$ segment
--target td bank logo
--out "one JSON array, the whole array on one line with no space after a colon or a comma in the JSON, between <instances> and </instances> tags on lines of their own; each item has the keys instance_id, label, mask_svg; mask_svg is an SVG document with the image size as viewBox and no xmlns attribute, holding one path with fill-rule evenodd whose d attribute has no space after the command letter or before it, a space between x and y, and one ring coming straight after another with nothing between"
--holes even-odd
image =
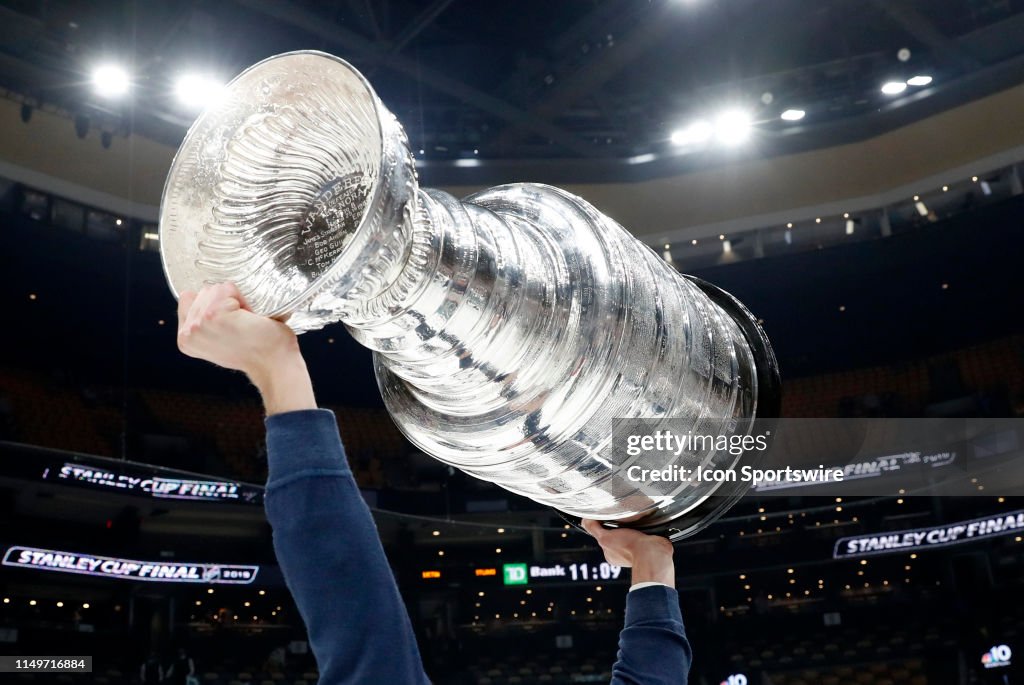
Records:
<instances>
[{"instance_id":1,"label":"td bank logo","mask_svg":"<svg viewBox=\"0 0 1024 685\"><path fill-rule=\"evenodd\" d=\"M527 567L527 563L511 563L503 565L503 585L519 585L528 584Z\"/></svg>"}]
</instances>

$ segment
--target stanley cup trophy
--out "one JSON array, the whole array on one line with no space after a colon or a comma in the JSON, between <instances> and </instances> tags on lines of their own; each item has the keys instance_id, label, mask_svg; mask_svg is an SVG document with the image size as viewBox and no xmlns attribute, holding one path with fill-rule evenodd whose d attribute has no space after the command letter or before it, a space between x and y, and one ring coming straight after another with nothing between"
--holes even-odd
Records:
<instances>
[{"instance_id":1,"label":"stanley cup trophy","mask_svg":"<svg viewBox=\"0 0 1024 685\"><path fill-rule=\"evenodd\" d=\"M552 186L522 183L493 187L460 200L444 192L419 188L405 132L359 72L340 59L319 52L296 52L270 58L244 71L191 127L171 167L161 203L160 242L165 274L175 294L218 281L234 281L255 312L284 319L298 333L342 321L357 341L372 350L380 392L393 420L416 447L448 465L554 508L571 520L590 518L681 539L698 531L724 512L746 489L734 483L633 483L625 477L627 467L665 468L612 449L613 419L671 419L704 434L748 434L754 421L778 415L779 373L768 341L748 311L725 291L679 274L648 247L582 199ZM711 450L681 453L676 463L727 468L754 456Z\"/></svg>"}]
</instances>

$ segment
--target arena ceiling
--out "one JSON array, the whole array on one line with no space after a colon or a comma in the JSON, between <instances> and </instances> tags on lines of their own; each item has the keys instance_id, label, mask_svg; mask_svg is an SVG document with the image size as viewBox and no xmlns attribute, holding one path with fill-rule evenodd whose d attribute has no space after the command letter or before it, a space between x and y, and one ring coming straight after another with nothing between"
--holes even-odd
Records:
<instances>
[{"instance_id":1,"label":"arena ceiling","mask_svg":"<svg viewBox=\"0 0 1024 685\"><path fill-rule=\"evenodd\" d=\"M521 172L536 180L637 180L675 174L745 154L742 145L706 154L705 145L685 141L688 125L730 109L745 112L759 141L757 155L781 154L861 140L1024 81L1024 0L628 0L491 1L471 0L342 0L194 0L144 1L1 0L0 5L0 84L28 107L51 107L116 135L130 131L176 146L194 115L173 99L174 82L185 70L197 70L226 80L261 58L295 49L318 49L344 57L363 72L408 131L420 165L441 182L458 183L469 171L477 181L489 167L507 180ZM90 89L90 70L105 60L123 63L132 74L132 92L120 100L99 97ZM885 82L903 83L915 76L931 76L931 82L890 95L879 90ZM786 121L779 117L786 109L805 112L803 119Z\"/></svg>"}]
</instances>

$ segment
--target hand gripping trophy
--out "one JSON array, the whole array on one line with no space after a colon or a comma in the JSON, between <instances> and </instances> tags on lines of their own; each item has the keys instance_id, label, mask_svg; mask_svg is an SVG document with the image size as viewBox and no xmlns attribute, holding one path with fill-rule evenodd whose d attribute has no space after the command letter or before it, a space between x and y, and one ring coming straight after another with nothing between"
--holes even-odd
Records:
<instances>
[{"instance_id":1,"label":"hand gripping trophy","mask_svg":"<svg viewBox=\"0 0 1024 685\"><path fill-rule=\"evenodd\" d=\"M165 273L174 294L218 281L234 281L255 312L283 319L298 333L341 321L358 342L372 350L380 392L395 422L415 446L446 464L556 509L571 520L583 517L680 538L695 533L725 511L746 489L738 483L634 482L626 477L628 468L665 469L664 457L652 454L631 455L613 445L613 421L627 419L665 420L701 435L742 435L779 410L779 374L770 345L750 313L724 290L679 274L648 247L582 199L552 186L523 183L493 187L460 200L444 192L419 188L405 132L359 72L341 59L315 51L274 56L245 70L191 127L171 167L161 203L160 242ZM672 456L675 465L729 468L757 456L701 447Z\"/></svg>"}]
</instances>

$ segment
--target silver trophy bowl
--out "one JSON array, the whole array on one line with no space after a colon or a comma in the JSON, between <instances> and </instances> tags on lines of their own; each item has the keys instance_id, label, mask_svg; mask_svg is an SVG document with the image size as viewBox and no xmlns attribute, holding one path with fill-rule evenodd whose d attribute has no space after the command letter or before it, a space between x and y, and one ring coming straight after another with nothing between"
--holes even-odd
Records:
<instances>
[{"instance_id":1,"label":"silver trophy bowl","mask_svg":"<svg viewBox=\"0 0 1024 685\"><path fill-rule=\"evenodd\" d=\"M615 419L670 420L700 434L741 435L778 411L779 375L770 346L755 320L737 300L713 286L679 274L648 247L582 199L552 186L519 183L491 188L459 200L441 191L420 188L405 132L359 72L341 59L318 52L294 52L270 58L245 70L191 127L171 166L161 203L160 242L164 270L174 295L220 281L234 281L255 312L282 318L298 333L341 321L357 341L372 350L380 391L395 422L413 444L444 463L558 510L572 521L584 517L681 538L702 529L741 496L746 487L733 483L634 483L624 477L627 467L665 468L663 456L629 456L613 448L612 430ZM676 464L728 468L756 457L709 450L678 454Z\"/></svg>"}]
</instances>

